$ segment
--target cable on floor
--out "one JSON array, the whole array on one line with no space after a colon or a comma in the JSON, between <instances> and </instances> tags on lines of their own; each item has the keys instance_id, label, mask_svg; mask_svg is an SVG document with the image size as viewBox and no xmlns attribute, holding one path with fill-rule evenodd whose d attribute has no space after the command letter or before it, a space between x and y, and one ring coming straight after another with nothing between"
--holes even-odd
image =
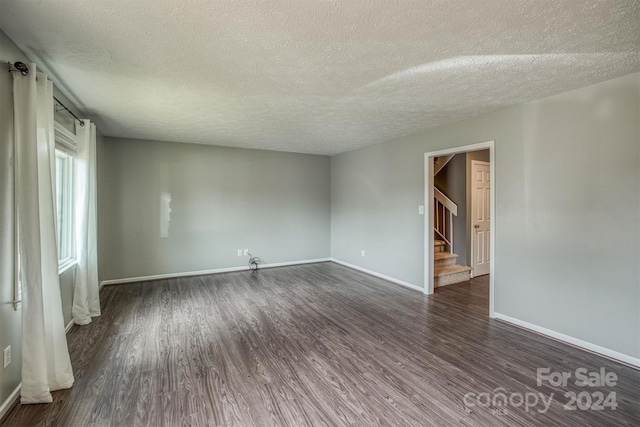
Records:
<instances>
[{"instance_id":1,"label":"cable on floor","mask_svg":"<svg viewBox=\"0 0 640 427\"><path fill-rule=\"evenodd\" d=\"M259 265L264 263L264 262L261 258L257 257L254 256L249 253L248 254L250 258L249 261L249 265L250 269L254 272L258 270Z\"/></svg>"}]
</instances>

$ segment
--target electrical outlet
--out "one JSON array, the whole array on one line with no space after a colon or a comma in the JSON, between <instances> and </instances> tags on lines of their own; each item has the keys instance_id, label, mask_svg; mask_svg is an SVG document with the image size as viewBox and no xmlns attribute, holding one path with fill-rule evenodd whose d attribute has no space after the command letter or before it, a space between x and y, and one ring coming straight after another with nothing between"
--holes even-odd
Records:
<instances>
[{"instance_id":1,"label":"electrical outlet","mask_svg":"<svg viewBox=\"0 0 640 427\"><path fill-rule=\"evenodd\" d=\"M248 249L244 249L244 255L247 256L249 255Z\"/></svg>"},{"instance_id":2,"label":"electrical outlet","mask_svg":"<svg viewBox=\"0 0 640 427\"><path fill-rule=\"evenodd\" d=\"M11 346L8 346L8 347L4 349L4 357L3 355L4 363L4 368L8 368L7 367L11 362Z\"/></svg>"},{"instance_id":3,"label":"electrical outlet","mask_svg":"<svg viewBox=\"0 0 640 427\"><path fill-rule=\"evenodd\" d=\"M242 256L242 249L238 249L237 252L237 256Z\"/></svg>"},{"instance_id":4,"label":"electrical outlet","mask_svg":"<svg viewBox=\"0 0 640 427\"><path fill-rule=\"evenodd\" d=\"M361 250L361 256L364 257L365 257L365 250Z\"/></svg>"}]
</instances>

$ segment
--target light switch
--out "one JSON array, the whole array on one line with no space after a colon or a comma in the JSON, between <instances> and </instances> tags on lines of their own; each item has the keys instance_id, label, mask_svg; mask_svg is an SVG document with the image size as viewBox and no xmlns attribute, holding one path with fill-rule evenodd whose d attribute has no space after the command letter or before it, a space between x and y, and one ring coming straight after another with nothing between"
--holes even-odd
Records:
<instances>
[{"instance_id":1,"label":"light switch","mask_svg":"<svg viewBox=\"0 0 640 427\"><path fill-rule=\"evenodd\" d=\"M418 210L418 211L420 215L424 215L424 205L419 205Z\"/></svg>"}]
</instances>

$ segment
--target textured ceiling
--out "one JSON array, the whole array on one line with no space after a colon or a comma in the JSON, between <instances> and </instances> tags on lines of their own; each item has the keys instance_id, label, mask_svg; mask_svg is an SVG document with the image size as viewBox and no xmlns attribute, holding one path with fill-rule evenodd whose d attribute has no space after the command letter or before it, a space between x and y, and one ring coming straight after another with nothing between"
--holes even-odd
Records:
<instances>
[{"instance_id":1,"label":"textured ceiling","mask_svg":"<svg viewBox=\"0 0 640 427\"><path fill-rule=\"evenodd\" d=\"M417 0L413 1L331 0L226 0L119 0L97 1L75 0L0 0L0 27L35 61L46 66L64 93L97 122L100 131L108 136L163 140L323 154L335 154L630 73L640 71L640 1L596 0Z\"/></svg>"}]
</instances>

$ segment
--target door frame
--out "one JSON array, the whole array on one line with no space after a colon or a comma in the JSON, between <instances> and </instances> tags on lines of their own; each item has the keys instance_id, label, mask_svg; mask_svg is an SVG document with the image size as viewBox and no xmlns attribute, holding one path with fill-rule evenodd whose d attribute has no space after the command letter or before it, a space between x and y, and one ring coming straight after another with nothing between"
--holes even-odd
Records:
<instances>
[{"instance_id":1,"label":"door frame","mask_svg":"<svg viewBox=\"0 0 640 427\"><path fill-rule=\"evenodd\" d=\"M425 213L424 217L424 251L425 255L424 266L424 293L430 295L434 293L434 280L433 276L434 254L433 248L434 242L434 213L432 208L434 195L433 157L462 153L487 149L490 149L490 171L492 182L490 193L490 225L491 229L490 240L490 284L489 307L489 317L495 318L494 308L495 294L495 229L495 189L496 185L495 162L495 141L488 141L479 143L455 147L447 149L426 152L424 156L424 181L425 185L424 190Z\"/></svg>"},{"instance_id":2,"label":"door frame","mask_svg":"<svg viewBox=\"0 0 640 427\"><path fill-rule=\"evenodd\" d=\"M474 196L475 192L471 191L473 189L468 187L468 191L471 193L468 197L468 201L470 201L471 205L467 211L472 213L468 216L467 227L467 231L470 237L470 261L472 270L471 271L471 278L475 277L475 271L473 266L474 262L474 249L475 245L473 227L473 206ZM466 172L471 175L471 182L473 185L473 181L472 172L474 163L477 164L488 165L490 166L491 162L482 161L478 160L471 160L471 170ZM491 175L491 168L490 170L490 195L493 188L493 178ZM490 237L493 232L490 227ZM491 228L492 222L490 217L490 226ZM491 257L491 246L489 256ZM491 263L490 265L490 274L491 272ZM490 215L492 215L492 211L490 211ZM491 244L491 237L490 239L490 246Z\"/></svg>"}]
</instances>

